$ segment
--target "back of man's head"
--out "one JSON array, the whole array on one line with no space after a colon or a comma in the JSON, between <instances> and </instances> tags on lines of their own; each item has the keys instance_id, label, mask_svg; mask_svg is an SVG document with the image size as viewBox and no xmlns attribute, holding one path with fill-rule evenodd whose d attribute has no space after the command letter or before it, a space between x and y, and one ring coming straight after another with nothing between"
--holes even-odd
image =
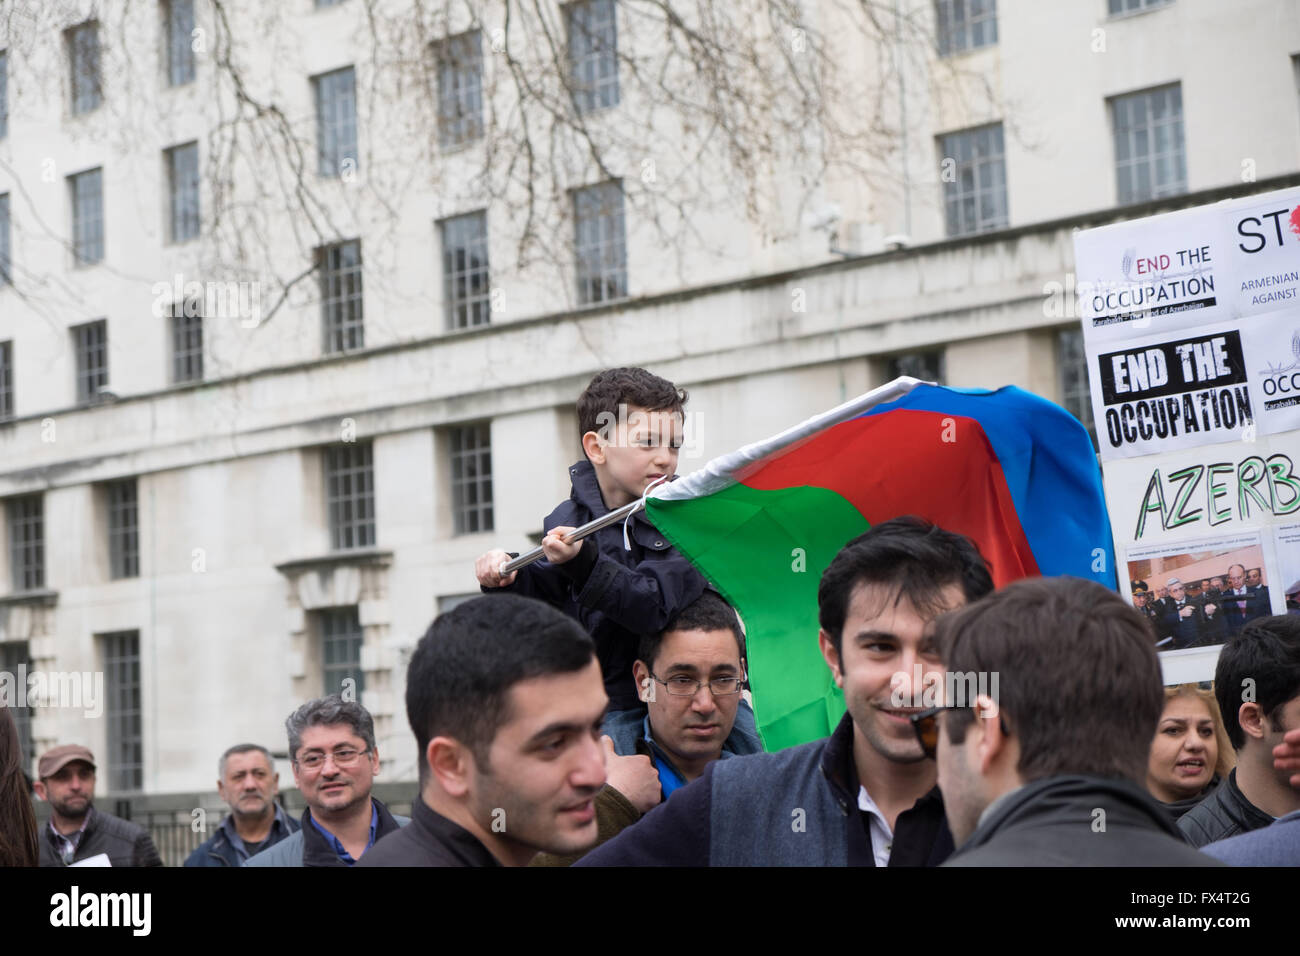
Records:
<instances>
[{"instance_id":1,"label":"back of man's head","mask_svg":"<svg viewBox=\"0 0 1300 956\"><path fill-rule=\"evenodd\" d=\"M595 644L578 623L541 601L510 594L500 594L472 599L439 616L418 643L407 670L406 709L420 756L420 779L423 784L429 774L425 754L432 738L443 736L455 739L469 749L479 770L487 771L489 748L499 727L508 719L508 695L512 686L527 679L579 671L588 666L595 656Z\"/></svg>"},{"instance_id":2,"label":"back of man's head","mask_svg":"<svg viewBox=\"0 0 1300 956\"><path fill-rule=\"evenodd\" d=\"M852 594L860 583L883 585L894 590L896 600L907 599L922 617L930 618L945 610L942 591L950 585L959 585L967 602L975 601L993 590L993 582L988 568L972 540L911 515L885 521L845 544L822 575L818 592L819 624L831 638L837 652L841 650L842 633Z\"/></svg>"},{"instance_id":3,"label":"back of man's head","mask_svg":"<svg viewBox=\"0 0 1300 956\"><path fill-rule=\"evenodd\" d=\"M1250 621L1224 644L1219 656L1215 674L1215 692L1228 736L1235 750L1241 752L1250 739L1241 727L1239 713L1243 703L1255 702L1263 716L1276 724L1283 705L1300 695L1300 619L1290 615L1260 617Z\"/></svg>"},{"instance_id":4,"label":"back of man's head","mask_svg":"<svg viewBox=\"0 0 1300 956\"><path fill-rule=\"evenodd\" d=\"M1019 746L1018 773L1024 783L1065 773L1125 778L1140 784L1145 778L1151 741L1164 706L1160 665L1144 618L1112 591L1096 583L1067 577L1022 579L977 602L940 617L935 624L935 638L949 674L997 675L997 710ZM949 743L960 744L975 714L969 710L955 710L945 715Z\"/></svg>"}]
</instances>

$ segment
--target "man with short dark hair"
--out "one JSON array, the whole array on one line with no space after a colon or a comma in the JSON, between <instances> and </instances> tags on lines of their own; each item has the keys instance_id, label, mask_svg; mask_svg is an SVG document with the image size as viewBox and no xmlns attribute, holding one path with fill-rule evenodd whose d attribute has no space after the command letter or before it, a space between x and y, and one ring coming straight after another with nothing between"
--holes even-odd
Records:
<instances>
[{"instance_id":1,"label":"man with short dark hair","mask_svg":"<svg viewBox=\"0 0 1300 956\"><path fill-rule=\"evenodd\" d=\"M146 867L163 865L155 845L147 831L135 824L95 809L93 805L96 766L92 752L86 747L70 744L51 748L38 761L38 780L33 784L37 797L50 803L51 813L48 824L40 834L40 867L69 866L105 854L113 867Z\"/></svg>"},{"instance_id":2,"label":"man with short dark hair","mask_svg":"<svg viewBox=\"0 0 1300 956\"><path fill-rule=\"evenodd\" d=\"M986 677L984 689L923 712L913 720L922 746L934 745L947 818L958 847L945 866L1209 865L1213 862L1183 844L1165 810L1144 791L1150 745L1164 705L1160 664L1142 619L1113 592L1093 582L1069 578L1019 580L980 601L938 619L933 632L948 673Z\"/></svg>"},{"instance_id":3,"label":"man with short dark hair","mask_svg":"<svg viewBox=\"0 0 1300 956\"><path fill-rule=\"evenodd\" d=\"M437 618L416 647L407 672L406 708L420 757L420 792L413 807L413 824L379 843L363 861L363 866L523 866L540 851L564 854L587 849L597 838L595 799L605 782L604 754L600 744L600 727L608 702L593 641L576 621L537 600L506 594L467 601Z\"/></svg>"},{"instance_id":4,"label":"man with short dark hair","mask_svg":"<svg viewBox=\"0 0 1300 956\"><path fill-rule=\"evenodd\" d=\"M1197 847L1271 825L1275 819L1300 809L1300 790L1290 784L1289 773L1275 765L1274 748L1281 746L1288 731L1300 730L1300 622L1294 616L1282 615L1255 619L1224 645L1217 662L1214 688L1227 734L1237 754L1237 765L1215 791L1180 819L1179 826L1188 841Z\"/></svg>"},{"instance_id":5,"label":"man with short dark hair","mask_svg":"<svg viewBox=\"0 0 1300 956\"><path fill-rule=\"evenodd\" d=\"M926 760L908 719L919 710L924 688L915 684L919 671L926 683L937 677L938 659L924 631L939 613L976 599L992 589L992 577L973 542L912 516L882 522L846 544L823 573L818 591L820 648L836 684L843 689L847 710L831 737L781 751L713 762L695 779L638 822L579 861L577 865L804 865L915 866L939 864L952 850L932 761Z\"/></svg>"},{"instance_id":6,"label":"man with short dark hair","mask_svg":"<svg viewBox=\"0 0 1300 956\"><path fill-rule=\"evenodd\" d=\"M211 837L194 850L183 864L188 867L209 867L240 866L244 860L281 841L299 829L299 825L276 801L279 774L274 771L270 752L258 744L244 743L230 747L219 759L218 793L231 810Z\"/></svg>"},{"instance_id":7,"label":"man with short dark hair","mask_svg":"<svg viewBox=\"0 0 1300 956\"><path fill-rule=\"evenodd\" d=\"M285 720L295 782L307 803L300 829L275 845L247 859L242 865L254 867L333 867L354 865L383 837L410 823L409 818L393 815L383 803L371 795L374 777L378 774L380 765L372 717L360 704L334 695L307 702Z\"/></svg>"}]
</instances>

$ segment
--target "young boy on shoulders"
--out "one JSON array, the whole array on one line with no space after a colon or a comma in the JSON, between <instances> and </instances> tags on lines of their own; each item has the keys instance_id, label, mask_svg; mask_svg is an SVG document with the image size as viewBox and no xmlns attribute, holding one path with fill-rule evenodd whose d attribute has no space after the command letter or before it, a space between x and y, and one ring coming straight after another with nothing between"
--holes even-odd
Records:
<instances>
[{"instance_id":1,"label":"young boy on shoulders","mask_svg":"<svg viewBox=\"0 0 1300 956\"><path fill-rule=\"evenodd\" d=\"M615 368L597 374L576 402L585 459L570 467L572 494L545 519L544 559L502 577L498 569L512 556L503 550L488 551L476 560L475 573L484 593L507 591L541 599L577 619L594 639L612 712L645 709L631 673L641 635L660 632L676 613L699 598L706 586L705 579L669 544L640 511L627 524L629 549L625 549L623 521L574 543L563 542L562 535L639 498L654 480L675 475L684 428L685 391L641 368Z\"/></svg>"}]
</instances>

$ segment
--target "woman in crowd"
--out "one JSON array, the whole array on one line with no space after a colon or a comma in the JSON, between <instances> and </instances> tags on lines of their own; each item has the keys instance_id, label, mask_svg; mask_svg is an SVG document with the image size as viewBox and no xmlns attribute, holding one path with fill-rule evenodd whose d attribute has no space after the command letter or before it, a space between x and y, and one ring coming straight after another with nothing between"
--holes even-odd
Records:
<instances>
[{"instance_id":1,"label":"woman in crowd","mask_svg":"<svg viewBox=\"0 0 1300 956\"><path fill-rule=\"evenodd\" d=\"M1164 804L1175 821L1210 794L1228 774L1234 764L1234 752L1228 739L1213 692L1190 683L1165 688L1166 701L1151 748L1148 767L1148 789L1157 800Z\"/></svg>"},{"instance_id":2,"label":"woman in crowd","mask_svg":"<svg viewBox=\"0 0 1300 956\"><path fill-rule=\"evenodd\" d=\"M24 769L17 728L7 707L0 706L0 867L34 867L38 865L37 825Z\"/></svg>"}]
</instances>

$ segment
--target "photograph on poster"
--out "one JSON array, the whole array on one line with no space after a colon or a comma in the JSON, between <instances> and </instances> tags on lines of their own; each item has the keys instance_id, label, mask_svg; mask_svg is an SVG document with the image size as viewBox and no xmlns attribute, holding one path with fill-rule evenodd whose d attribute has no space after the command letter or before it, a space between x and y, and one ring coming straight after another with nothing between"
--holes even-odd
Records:
<instances>
[{"instance_id":1,"label":"photograph on poster","mask_svg":"<svg viewBox=\"0 0 1300 956\"><path fill-rule=\"evenodd\" d=\"M1300 614L1300 523L1277 526L1274 530L1278 569L1277 586L1282 589L1285 597L1285 614Z\"/></svg>"},{"instance_id":2,"label":"photograph on poster","mask_svg":"<svg viewBox=\"0 0 1300 956\"><path fill-rule=\"evenodd\" d=\"M1134 606L1146 616L1153 629L1156 647L1163 652L1218 645L1240 630L1246 621L1271 614L1270 576L1258 534L1247 534L1205 542L1169 544L1129 550L1127 565Z\"/></svg>"}]
</instances>

